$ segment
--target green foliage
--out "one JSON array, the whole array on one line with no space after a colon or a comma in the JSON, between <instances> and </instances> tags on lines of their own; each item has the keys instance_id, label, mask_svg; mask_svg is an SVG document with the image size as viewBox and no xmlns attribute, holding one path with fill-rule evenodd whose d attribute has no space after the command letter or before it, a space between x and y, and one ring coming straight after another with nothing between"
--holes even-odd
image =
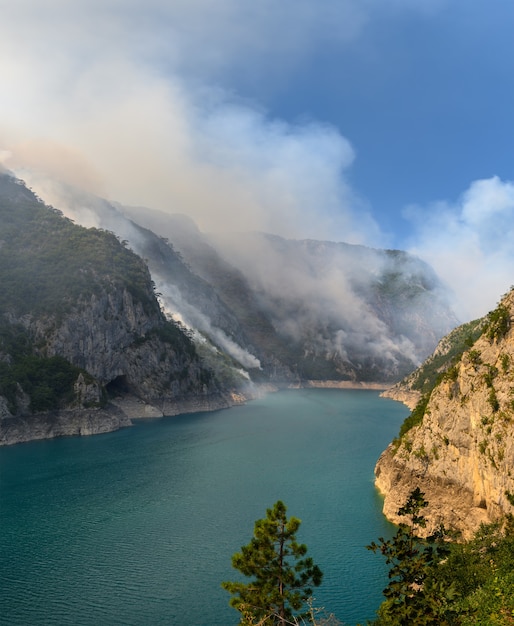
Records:
<instances>
[{"instance_id":1,"label":"green foliage","mask_svg":"<svg viewBox=\"0 0 514 626\"><path fill-rule=\"evenodd\" d=\"M0 395L6 398L11 412L16 413L19 408L18 403L21 394L20 387L30 398L30 411L38 412L56 409L72 402L74 398L74 384L81 372L86 381L93 381L92 377L84 371L58 356L47 358L39 356L35 353L34 347L28 333L22 326L5 322L0 322L0 355L4 355L0 362Z\"/></svg>"},{"instance_id":2,"label":"green foliage","mask_svg":"<svg viewBox=\"0 0 514 626\"><path fill-rule=\"evenodd\" d=\"M400 429L399 436L401 438L412 428L422 422L429 400L430 396L427 394L422 397L414 409L408 417L404 421Z\"/></svg>"},{"instance_id":3,"label":"green foliage","mask_svg":"<svg viewBox=\"0 0 514 626\"><path fill-rule=\"evenodd\" d=\"M105 287L117 286L126 288L137 302L141 302L147 311L158 311L158 304L153 295L151 279L143 261L120 242L113 233L97 229L87 229L76 225L56 211L40 202L27 190L5 175L0 182L2 189L2 199L0 203L0 283L2 287L2 300L0 304L0 312L12 312L19 316L28 313L57 315L67 311L81 299L88 299L94 294L100 294Z\"/></svg>"},{"instance_id":4,"label":"green foliage","mask_svg":"<svg viewBox=\"0 0 514 626\"><path fill-rule=\"evenodd\" d=\"M380 537L378 544L372 543L367 549L382 553L391 567L389 573L389 583L384 591L385 599L378 612L378 619L373 622L376 626L444 625L475 626L505 625L514 624L514 517L508 514L503 521L481 526L471 541L459 543L444 541L445 536L444 529L425 539L416 536L417 529L425 527L426 522L420 511L427 505L422 493L417 489L411 493L405 506L398 511L398 515L406 515L409 519L409 525L401 524L395 536L389 542ZM514 505L514 496L506 492L509 502Z\"/></svg>"},{"instance_id":5,"label":"green foliage","mask_svg":"<svg viewBox=\"0 0 514 626\"><path fill-rule=\"evenodd\" d=\"M499 304L496 309L488 314L487 319L487 324L484 330L484 334L490 341L502 339L506 335L510 328L511 323L510 320L510 311L505 305Z\"/></svg>"},{"instance_id":6,"label":"green foliage","mask_svg":"<svg viewBox=\"0 0 514 626\"><path fill-rule=\"evenodd\" d=\"M63 406L73 401L74 395L74 385L80 373L86 374L61 357L57 356L42 358L30 353L29 355L20 355L9 364L5 362L0 362L0 394L6 398L11 412L16 413L18 408L19 386L30 398L30 410L34 412L41 412L55 409Z\"/></svg>"},{"instance_id":7,"label":"green foliage","mask_svg":"<svg viewBox=\"0 0 514 626\"><path fill-rule=\"evenodd\" d=\"M437 575L442 584L454 583L458 595L455 602L455 609L460 618L457 623L466 626L505 625L514 623L514 526L512 516L507 516L505 524L499 522L482 526L471 541L452 545L447 559L437 568Z\"/></svg>"},{"instance_id":8,"label":"green foliage","mask_svg":"<svg viewBox=\"0 0 514 626\"><path fill-rule=\"evenodd\" d=\"M429 504L418 487L409 496L405 505L398 510L398 515L408 517L409 523L401 523L395 536L390 541L379 537L379 543L372 542L367 548L384 556L390 568L388 575L389 583L383 592L386 599L379 610L379 618L376 623L382 625L437 625L450 624L454 613L452 602L457 597L455 585L436 580L432 575L433 570L449 555L449 546L444 542L445 532L443 528L426 538L419 538L416 533L419 529L426 527L426 520L420 511Z\"/></svg>"},{"instance_id":9,"label":"green foliage","mask_svg":"<svg viewBox=\"0 0 514 626\"><path fill-rule=\"evenodd\" d=\"M459 369L457 365L454 365L447 370L443 376L443 380L451 382L455 382L457 380L458 376Z\"/></svg>"},{"instance_id":10,"label":"green foliage","mask_svg":"<svg viewBox=\"0 0 514 626\"><path fill-rule=\"evenodd\" d=\"M267 509L266 518L255 521L254 534L252 541L232 557L233 567L252 580L248 583L238 582L223 582L222 587L233 595L229 603L241 613L240 624L246 626L257 624L269 626L290 624L293 619L305 619L310 623L312 612L306 610L306 604L312 593L312 588L321 585L322 573L310 557L306 557L307 547L297 542L296 535L300 526L300 520L294 517L287 518L285 505L279 500L271 509Z\"/></svg>"},{"instance_id":11,"label":"green foliage","mask_svg":"<svg viewBox=\"0 0 514 626\"><path fill-rule=\"evenodd\" d=\"M469 350L468 355L469 360L472 365L476 369L482 364L482 360L480 351L476 349L471 349L473 350Z\"/></svg>"},{"instance_id":12,"label":"green foliage","mask_svg":"<svg viewBox=\"0 0 514 626\"><path fill-rule=\"evenodd\" d=\"M167 344L179 351L188 354L190 358L196 358L196 350L192 339L190 336L181 325L171 320L167 320L147 333L147 338L155 336L162 342Z\"/></svg>"},{"instance_id":13,"label":"green foliage","mask_svg":"<svg viewBox=\"0 0 514 626\"><path fill-rule=\"evenodd\" d=\"M505 495L507 499L511 506L514 506L514 494L507 490L505 491Z\"/></svg>"},{"instance_id":14,"label":"green foliage","mask_svg":"<svg viewBox=\"0 0 514 626\"><path fill-rule=\"evenodd\" d=\"M425 361L416 372L411 383L412 389L420 391L424 394L430 393L439 381L444 372L457 365L465 351L471 347L482 332L483 320L475 320L460 326L452 331L445 339L446 344L443 349Z\"/></svg>"},{"instance_id":15,"label":"green foliage","mask_svg":"<svg viewBox=\"0 0 514 626\"><path fill-rule=\"evenodd\" d=\"M492 388L494 379L497 377L498 373L498 369L495 367L491 365L487 365L486 371L483 376L483 379L487 387Z\"/></svg>"},{"instance_id":16,"label":"green foliage","mask_svg":"<svg viewBox=\"0 0 514 626\"><path fill-rule=\"evenodd\" d=\"M495 413L499 410L500 406L494 387L491 387L488 397L488 402L490 405L493 412L494 413Z\"/></svg>"}]
</instances>

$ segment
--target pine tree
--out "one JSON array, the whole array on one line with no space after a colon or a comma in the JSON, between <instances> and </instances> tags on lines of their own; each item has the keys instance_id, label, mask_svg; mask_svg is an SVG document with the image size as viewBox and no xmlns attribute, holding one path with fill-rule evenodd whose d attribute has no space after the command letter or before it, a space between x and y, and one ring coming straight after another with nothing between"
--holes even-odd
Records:
<instances>
[{"instance_id":1,"label":"pine tree","mask_svg":"<svg viewBox=\"0 0 514 626\"><path fill-rule=\"evenodd\" d=\"M410 518L410 524L401 523L396 534L389 540L379 537L379 544L372 542L367 548L375 552L379 551L386 559L386 563L391 566L389 572L389 583L383 592L386 599L378 611L379 618L375 623L379 625L410 626L414 624L439 626L458 623L451 602L457 597L454 583L447 585L437 579L437 566L449 555L449 547L445 540L446 532L443 527L426 538L419 538L416 533L418 529L426 527L426 520L420 511L429 504L418 487L409 496L405 505L398 510L398 515Z\"/></svg>"},{"instance_id":2,"label":"pine tree","mask_svg":"<svg viewBox=\"0 0 514 626\"><path fill-rule=\"evenodd\" d=\"M223 582L222 587L233 595L229 603L241 613L240 624L246 626L255 625L270 626L297 623L300 618L310 622L312 613L306 610L306 604L312 593L312 587L321 585L322 573L318 566L314 565L312 558L306 557L307 549L306 545L297 543L296 534L302 521L294 517L287 519L285 506L282 501L277 501L272 509L267 509L266 518L255 521L254 535L251 541L232 557L232 565L244 575L253 579L249 582Z\"/></svg>"}]
</instances>

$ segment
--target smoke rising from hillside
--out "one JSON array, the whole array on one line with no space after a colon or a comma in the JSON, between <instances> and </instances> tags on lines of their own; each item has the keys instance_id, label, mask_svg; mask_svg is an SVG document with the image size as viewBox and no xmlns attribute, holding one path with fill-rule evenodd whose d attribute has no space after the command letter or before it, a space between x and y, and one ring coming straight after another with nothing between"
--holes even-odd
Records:
<instances>
[{"instance_id":1,"label":"smoke rising from hillside","mask_svg":"<svg viewBox=\"0 0 514 626\"><path fill-rule=\"evenodd\" d=\"M2 116L0 120L0 161L30 184L45 199L52 202L48 180L61 180L121 203L190 215L204 232L258 230L294 238L316 238L387 247L390 237L381 232L367 203L348 180L357 149L336 127L311 119L288 122L271 116L257 104L240 99L232 90L232 80L258 84L263 91L284 88L285 80L322 42L352 42L360 37L372 15L404 8L404 0L376 3L353 0L327 0L322 12L313 0L266 1L250 4L230 0L197 0L105 2L20 0L3 6L0 24L0 75L2 79ZM461 320L489 311L514 280L514 260L510 251L512 214L511 182L492 179L474 182L458 201L408 209L416 231L409 248L433 265L457 297L456 306ZM442 3L424 2L409 10L426 13ZM81 220L94 219L83 211Z\"/></svg>"},{"instance_id":2,"label":"smoke rising from hillside","mask_svg":"<svg viewBox=\"0 0 514 626\"><path fill-rule=\"evenodd\" d=\"M326 237L330 232L348 241L378 241L379 231L368 210L346 183L346 172L354 157L351 146L335 127L312 120L290 123L269 117L256 103L242 101L223 86L226 74L243 72L258 80L261 64L268 59L264 84L301 59L321 37L344 40L356 36L364 19L355 1L329 2L322 13L308 0L282 3L279 7L267 1L245 9L235 0L182 2L130 2L121 9L115 0L99 3L53 1L43 10L37 1L23 0L5 9L0 26L0 71L3 95L0 143L6 165L23 177L35 170L119 202L190 214L203 230L265 230L288 236Z\"/></svg>"}]
</instances>

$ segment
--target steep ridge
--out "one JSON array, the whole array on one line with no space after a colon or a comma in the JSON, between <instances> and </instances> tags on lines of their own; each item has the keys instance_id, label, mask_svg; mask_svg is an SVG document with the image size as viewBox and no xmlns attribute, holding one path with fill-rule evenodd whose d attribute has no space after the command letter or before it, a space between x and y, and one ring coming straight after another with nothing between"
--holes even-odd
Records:
<instances>
[{"instance_id":1,"label":"steep ridge","mask_svg":"<svg viewBox=\"0 0 514 626\"><path fill-rule=\"evenodd\" d=\"M402 251L374 249L341 243L291 240L260 233L242 233L220 236L202 234L193 222L184 216L168 215L146 209L115 206L87 197L84 201L102 226L129 240L131 247L146 259L163 300L170 313L203 333L213 343L241 364L254 380L278 383L311 380L334 380L360 382L394 382L418 365L435 347L439 339L458 323L451 311L440 283L434 273L426 264ZM62 203L77 215L76 196L69 191ZM161 241L157 243L155 235L142 224L160 233ZM188 278L184 270L177 271L177 260L187 268Z\"/></svg>"},{"instance_id":2,"label":"steep ridge","mask_svg":"<svg viewBox=\"0 0 514 626\"><path fill-rule=\"evenodd\" d=\"M394 381L409 372L432 351L440 337L458 323L450 310L442 288L436 276L426 264L404 252L396 250L382 250L339 242L304 240L289 240L264 233L249 233L236 238L219 237L214 240L219 253L225 255L243 272L263 311L267 314L278 334L287 342L293 358L298 362L303 378L328 378L331 371L336 378L357 381Z\"/></svg>"},{"instance_id":3,"label":"steep ridge","mask_svg":"<svg viewBox=\"0 0 514 626\"><path fill-rule=\"evenodd\" d=\"M412 489L419 486L430 504L425 513L429 521L427 532L434 530L440 523L461 532L466 539L483 523L494 521L514 510L514 291L510 291L487 317L459 329L460 335L469 337L462 350L447 349L456 345L451 336L442 342L440 349L429 362L432 366L419 371L394 389L391 396L400 398L403 392L419 392L428 372L436 362L439 375L424 393L419 403L400 431L400 435L382 454L375 468L376 485L385 496L384 512L390 520L397 521L396 513ZM446 345L446 360L439 358Z\"/></svg>"},{"instance_id":4,"label":"steep ridge","mask_svg":"<svg viewBox=\"0 0 514 626\"><path fill-rule=\"evenodd\" d=\"M226 406L233 402L231 390L221 385L214 372L203 364L190 337L179 326L165 319L155 295L152 280L144 262L109 232L77 226L37 198L22 182L7 175L0 175L0 283L2 287L0 306L0 444L69 434L88 434L114 429L128 424L131 416L159 415Z\"/></svg>"},{"instance_id":5,"label":"steep ridge","mask_svg":"<svg viewBox=\"0 0 514 626\"><path fill-rule=\"evenodd\" d=\"M254 393L253 382L302 385L315 380L351 384L394 382L411 369L433 348L439 337L456 323L439 283L429 266L403 252L316 241L295 241L257 233L222 238L203 235L192 221L182 216L156 216L159 235L129 218L127 208L56 183L51 199L60 209L47 205L20 181L3 174L0 179L0 273L5 295L0 305L0 388L4 433L8 423L15 440L31 436L24 417L57 413L61 424L50 427L43 417L38 432L68 433L74 420L64 412L75 411L76 432L92 430L92 425L81 427L77 411L114 411L115 403L121 420L226 406ZM140 220L153 212L132 209ZM68 217L72 216L84 225L78 227ZM107 418L96 429L106 428Z\"/></svg>"}]
</instances>

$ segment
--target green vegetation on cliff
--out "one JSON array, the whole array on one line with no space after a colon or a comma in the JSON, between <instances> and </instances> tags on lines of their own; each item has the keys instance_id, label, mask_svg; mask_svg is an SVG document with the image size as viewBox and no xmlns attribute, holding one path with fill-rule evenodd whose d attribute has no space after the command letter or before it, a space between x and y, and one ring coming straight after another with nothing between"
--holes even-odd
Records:
<instances>
[{"instance_id":1,"label":"green vegetation on cliff","mask_svg":"<svg viewBox=\"0 0 514 626\"><path fill-rule=\"evenodd\" d=\"M378 619L372 622L377 626L419 625L442 626L500 626L514 623L514 518L507 516L505 522L483 525L471 540L463 543L449 542L444 529L424 539L417 536L417 531L427 524L421 510L429 504L424 498L424 494L417 488L410 495L406 503L397 513L406 517L410 523L400 524L397 533L389 540L380 539L377 545L374 541L368 548L383 555L390 566L389 583L384 590L385 599L378 612Z\"/></svg>"},{"instance_id":2,"label":"green vegetation on cliff","mask_svg":"<svg viewBox=\"0 0 514 626\"><path fill-rule=\"evenodd\" d=\"M456 328L443 339L434 353L417 369L400 383L398 387L421 392L421 398L411 413L405 420L400 429L399 438L403 437L410 429L422 422L432 391L444 380L450 380L456 376L458 366L464 353L468 352L475 360L479 357L472 348L477 339L484 334L489 335L499 333L498 327L505 328L505 314L495 313L501 310L502 304L497 309L485 317L464 324Z\"/></svg>"},{"instance_id":3,"label":"green vegetation on cliff","mask_svg":"<svg viewBox=\"0 0 514 626\"><path fill-rule=\"evenodd\" d=\"M459 326L450 333L441 341L437 350L411 375L407 379L411 389L419 391L423 394L429 394L432 390L440 381L447 371L459 362L464 352L470 348L482 333L484 329L484 319L477 319Z\"/></svg>"},{"instance_id":4,"label":"green vegetation on cliff","mask_svg":"<svg viewBox=\"0 0 514 626\"><path fill-rule=\"evenodd\" d=\"M27 409L35 413L64 408L72 404L75 398L74 385L81 374L86 383L93 383L93 378L80 368L76 367L60 356L44 357L37 354L28 332L21 325L2 322L0 326L0 395L6 399L9 410L13 415ZM23 406L25 400L29 402L28 406Z\"/></svg>"},{"instance_id":5,"label":"green vegetation on cliff","mask_svg":"<svg viewBox=\"0 0 514 626\"><path fill-rule=\"evenodd\" d=\"M55 209L44 204L20 181L6 175L0 175L0 283L3 289L0 304L0 394L5 400L5 406L14 415L24 415L64 408L97 406L103 402L100 392L79 391L75 387L80 376L81 386L95 384L95 375L108 386L114 380L126 380L126 389L139 396L157 394L163 390L170 395L202 392L217 388L211 369L202 366L193 341L183 328L164 317L154 291L154 285L145 262L111 232L76 225Z\"/></svg>"},{"instance_id":6,"label":"green vegetation on cliff","mask_svg":"<svg viewBox=\"0 0 514 626\"><path fill-rule=\"evenodd\" d=\"M29 314L61 314L71 309L81 299L88 299L108 284L111 288L126 287L136 301L140 301L149 313L158 311L158 305L151 288L151 280L147 267L141 259L123 245L113 233L97 229L87 229L75 224L55 210L40 202L18 181L7 176L0 176L0 283L2 287L0 313Z\"/></svg>"}]
</instances>

